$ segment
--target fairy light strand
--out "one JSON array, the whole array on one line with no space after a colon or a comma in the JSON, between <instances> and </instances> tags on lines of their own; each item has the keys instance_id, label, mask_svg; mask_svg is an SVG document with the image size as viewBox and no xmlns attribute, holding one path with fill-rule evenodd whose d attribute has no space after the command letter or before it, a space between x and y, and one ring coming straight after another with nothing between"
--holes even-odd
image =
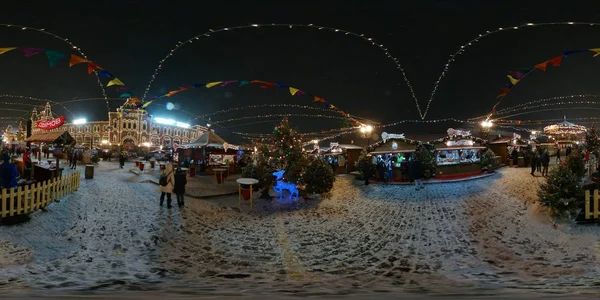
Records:
<instances>
[{"instance_id":1,"label":"fairy light strand","mask_svg":"<svg viewBox=\"0 0 600 300\"><path fill-rule=\"evenodd\" d=\"M81 48L77 46L67 38L62 37L49 31L42 29L26 26L12 24L8 24L0 23L0 26L3 26L7 28L19 28L22 30L31 30L40 33L45 34L60 40L66 43L75 51L82 57L87 60L91 60L87 56L81 49ZM106 90L105 89L96 70L93 71L104 98L107 98ZM108 101L106 101L107 110L110 112L110 107Z\"/></svg>"},{"instance_id":2,"label":"fairy light strand","mask_svg":"<svg viewBox=\"0 0 600 300\"><path fill-rule=\"evenodd\" d=\"M253 116L242 117L236 118L232 118L224 120L214 121L210 124L219 124L237 121L241 120L258 119L264 118L287 117L302 117L321 118L336 119L347 120L346 117L337 116L333 116L318 114L311 114L289 113L282 113L280 114L272 114Z\"/></svg>"}]
</instances>

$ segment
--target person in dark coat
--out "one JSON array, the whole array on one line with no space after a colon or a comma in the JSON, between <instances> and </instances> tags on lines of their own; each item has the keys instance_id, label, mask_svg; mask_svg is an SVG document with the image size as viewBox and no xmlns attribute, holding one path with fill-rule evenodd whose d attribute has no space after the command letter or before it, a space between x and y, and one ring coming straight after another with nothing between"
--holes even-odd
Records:
<instances>
[{"instance_id":1,"label":"person in dark coat","mask_svg":"<svg viewBox=\"0 0 600 300\"><path fill-rule=\"evenodd\" d=\"M542 155L543 157L542 149L538 149L538 151L536 151L536 168L537 172L542 172Z\"/></svg>"},{"instance_id":2,"label":"person in dark coat","mask_svg":"<svg viewBox=\"0 0 600 300\"><path fill-rule=\"evenodd\" d=\"M123 169L125 162L125 157L122 152L119 156L119 164L121 169Z\"/></svg>"},{"instance_id":3,"label":"person in dark coat","mask_svg":"<svg viewBox=\"0 0 600 300\"><path fill-rule=\"evenodd\" d=\"M531 175L534 176L536 175L534 174L536 170L537 164L536 157L535 153L532 153L531 156Z\"/></svg>"},{"instance_id":4,"label":"person in dark coat","mask_svg":"<svg viewBox=\"0 0 600 300\"><path fill-rule=\"evenodd\" d=\"M372 175L371 173L371 169L370 164L366 161L362 160L364 161L361 161L361 167L363 174L365 185L369 185L369 180Z\"/></svg>"},{"instance_id":5,"label":"person in dark coat","mask_svg":"<svg viewBox=\"0 0 600 300\"><path fill-rule=\"evenodd\" d=\"M185 187L187 183L187 179L186 177L187 175L185 171L178 167L175 173L174 177L175 181L173 189L173 193L177 194L176 195L177 201L178 206L180 207L184 206L184 201Z\"/></svg>"},{"instance_id":6,"label":"person in dark coat","mask_svg":"<svg viewBox=\"0 0 600 300\"><path fill-rule=\"evenodd\" d=\"M543 168L542 169L542 174L543 176L547 176L548 174L548 169L550 160L550 156L548 150L545 150L542 155L542 159L541 160Z\"/></svg>"},{"instance_id":7,"label":"person in dark coat","mask_svg":"<svg viewBox=\"0 0 600 300\"><path fill-rule=\"evenodd\" d=\"M561 162L561 161L560 150L561 152L560 148L557 148L556 153L556 162Z\"/></svg>"},{"instance_id":8,"label":"person in dark coat","mask_svg":"<svg viewBox=\"0 0 600 300\"><path fill-rule=\"evenodd\" d=\"M516 148L514 148L512 152L512 156L513 164L515 167L518 167L518 156L519 156L518 152Z\"/></svg>"},{"instance_id":9,"label":"person in dark coat","mask_svg":"<svg viewBox=\"0 0 600 300\"><path fill-rule=\"evenodd\" d=\"M414 180L416 190L419 190L424 188L421 182L421 180L423 176L423 172L421 163L418 161L413 159L410 163L410 170L411 176Z\"/></svg>"}]
</instances>

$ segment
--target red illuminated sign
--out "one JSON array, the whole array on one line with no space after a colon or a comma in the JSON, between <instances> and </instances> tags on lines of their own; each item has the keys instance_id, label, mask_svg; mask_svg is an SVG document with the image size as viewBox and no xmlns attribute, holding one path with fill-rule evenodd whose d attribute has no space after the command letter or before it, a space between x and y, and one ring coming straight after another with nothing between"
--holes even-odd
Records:
<instances>
[{"instance_id":1,"label":"red illuminated sign","mask_svg":"<svg viewBox=\"0 0 600 300\"><path fill-rule=\"evenodd\" d=\"M37 121L37 127L42 130L49 130L57 128L63 125L65 120L64 116L60 116L56 118L48 121Z\"/></svg>"}]
</instances>

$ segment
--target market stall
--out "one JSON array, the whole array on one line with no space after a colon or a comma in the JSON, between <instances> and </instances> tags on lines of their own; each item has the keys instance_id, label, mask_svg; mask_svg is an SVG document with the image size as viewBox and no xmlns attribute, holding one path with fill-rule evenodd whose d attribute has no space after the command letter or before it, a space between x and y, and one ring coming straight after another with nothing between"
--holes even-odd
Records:
<instances>
[{"instance_id":1,"label":"market stall","mask_svg":"<svg viewBox=\"0 0 600 300\"><path fill-rule=\"evenodd\" d=\"M32 176L39 182L60 176L62 169L60 166L59 158L62 157L62 147L72 145L75 141L67 131L59 131L57 132L42 132L33 134L25 140L28 142L37 144L37 147L32 146L31 149L35 148L39 149L43 146L48 146L59 150L60 155L55 159L43 159L38 162L33 156L32 158L32 164L33 172ZM19 170L25 170L25 165L22 159L14 162Z\"/></svg>"},{"instance_id":2,"label":"market stall","mask_svg":"<svg viewBox=\"0 0 600 300\"><path fill-rule=\"evenodd\" d=\"M195 140L191 143L182 145L177 149L176 161L180 164L189 165L189 169L197 168L201 172L205 172L208 174L213 174L212 169L219 168L225 168L232 172L236 171L236 165L238 157L244 153L244 149L240 146L229 144L212 130L209 130Z\"/></svg>"},{"instance_id":3,"label":"market stall","mask_svg":"<svg viewBox=\"0 0 600 300\"><path fill-rule=\"evenodd\" d=\"M362 147L351 144L340 144L336 142L334 143L332 142L327 150L320 152L321 154L333 168L336 174L346 174L356 170L355 163L358 159L362 150Z\"/></svg>"},{"instance_id":4,"label":"market stall","mask_svg":"<svg viewBox=\"0 0 600 300\"><path fill-rule=\"evenodd\" d=\"M486 148L481 145L482 140L472 137L468 131L449 129L447 137L439 141L434 142L435 147L436 165L436 178L464 177L466 176L481 174L481 165L480 161L481 155L481 151Z\"/></svg>"},{"instance_id":5,"label":"market stall","mask_svg":"<svg viewBox=\"0 0 600 300\"><path fill-rule=\"evenodd\" d=\"M522 152L520 148L526 148L529 144L521 139L521 135L515 134L514 133L512 137L503 137L499 136L495 139L489 142L488 146L499 158L500 163L507 165L511 167L519 163L513 161L513 151ZM521 164L524 164L523 156L521 154L519 160L522 160Z\"/></svg>"},{"instance_id":6,"label":"market stall","mask_svg":"<svg viewBox=\"0 0 600 300\"><path fill-rule=\"evenodd\" d=\"M389 181L410 181L408 162L410 157L415 151L417 146L416 142L405 138L404 134L392 134L384 132L381 135L382 140L379 142L371 146L373 150L368 154L372 157L375 157L374 162L380 161L384 161L387 159L391 159L393 163L392 168L392 177Z\"/></svg>"}]
</instances>

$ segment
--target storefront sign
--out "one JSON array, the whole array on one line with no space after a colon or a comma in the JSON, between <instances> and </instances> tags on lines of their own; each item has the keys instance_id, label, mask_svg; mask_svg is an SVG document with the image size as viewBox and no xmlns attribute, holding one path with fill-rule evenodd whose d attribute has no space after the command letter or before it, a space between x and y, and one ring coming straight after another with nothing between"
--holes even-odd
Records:
<instances>
[{"instance_id":1,"label":"storefront sign","mask_svg":"<svg viewBox=\"0 0 600 300\"><path fill-rule=\"evenodd\" d=\"M447 141L446 144L448 146L471 146L474 144L472 140L459 140L457 141Z\"/></svg>"},{"instance_id":2,"label":"storefront sign","mask_svg":"<svg viewBox=\"0 0 600 300\"><path fill-rule=\"evenodd\" d=\"M403 134L392 134L385 132L384 131L381 135L382 139L384 143L388 140L393 139L405 139L405 135Z\"/></svg>"},{"instance_id":3,"label":"storefront sign","mask_svg":"<svg viewBox=\"0 0 600 300\"><path fill-rule=\"evenodd\" d=\"M466 136L470 136L471 134L469 130L459 130L451 128L450 127L447 131L448 136L461 136L465 137Z\"/></svg>"},{"instance_id":4,"label":"storefront sign","mask_svg":"<svg viewBox=\"0 0 600 300\"><path fill-rule=\"evenodd\" d=\"M393 150L397 150L398 146L399 145L395 142L392 143L392 148Z\"/></svg>"},{"instance_id":5,"label":"storefront sign","mask_svg":"<svg viewBox=\"0 0 600 300\"><path fill-rule=\"evenodd\" d=\"M338 147L339 146L339 142L331 142L330 144L330 148Z\"/></svg>"},{"instance_id":6,"label":"storefront sign","mask_svg":"<svg viewBox=\"0 0 600 300\"><path fill-rule=\"evenodd\" d=\"M223 145L224 150L227 151L228 149L239 150L240 150L240 147L236 145L228 144L230 143L225 142Z\"/></svg>"},{"instance_id":7,"label":"storefront sign","mask_svg":"<svg viewBox=\"0 0 600 300\"><path fill-rule=\"evenodd\" d=\"M521 139L521 135L514 133L513 134L513 139L517 140L520 139Z\"/></svg>"},{"instance_id":8,"label":"storefront sign","mask_svg":"<svg viewBox=\"0 0 600 300\"><path fill-rule=\"evenodd\" d=\"M49 130L57 128L63 125L65 120L64 116L60 116L56 118L48 121L37 121L36 125L39 129L44 130Z\"/></svg>"}]
</instances>

